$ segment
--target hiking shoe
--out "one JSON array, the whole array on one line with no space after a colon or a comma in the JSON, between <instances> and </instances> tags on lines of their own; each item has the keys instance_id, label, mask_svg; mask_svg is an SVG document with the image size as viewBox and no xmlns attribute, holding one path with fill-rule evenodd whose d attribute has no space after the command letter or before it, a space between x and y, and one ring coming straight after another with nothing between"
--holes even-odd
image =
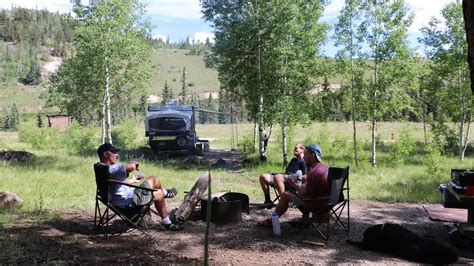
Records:
<instances>
[{"instance_id":1,"label":"hiking shoe","mask_svg":"<svg viewBox=\"0 0 474 266\"><path fill-rule=\"evenodd\" d=\"M173 198L178 194L178 190L177 192L176 188L169 188L171 189L167 189L167 194L163 197L168 198Z\"/></svg>"},{"instance_id":2,"label":"hiking shoe","mask_svg":"<svg viewBox=\"0 0 474 266\"><path fill-rule=\"evenodd\" d=\"M185 227L181 224L177 223L172 223L168 224L162 224L162 225L165 230L178 231L185 229L183 228Z\"/></svg>"},{"instance_id":3,"label":"hiking shoe","mask_svg":"<svg viewBox=\"0 0 474 266\"><path fill-rule=\"evenodd\" d=\"M270 209L276 206L271 200L265 200L263 204L261 205L263 208Z\"/></svg>"}]
</instances>

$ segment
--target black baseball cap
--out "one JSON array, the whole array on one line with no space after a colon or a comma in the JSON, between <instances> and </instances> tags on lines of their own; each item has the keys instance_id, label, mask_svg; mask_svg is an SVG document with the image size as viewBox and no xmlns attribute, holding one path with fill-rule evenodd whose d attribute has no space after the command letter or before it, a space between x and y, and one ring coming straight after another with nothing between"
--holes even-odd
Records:
<instances>
[{"instance_id":1,"label":"black baseball cap","mask_svg":"<svg viewBox=\"0 0 474 266\"><path fill-rule=\"evenodd\" d=\"M122 149L119 149L113 146L112 144L108 143L104 143L98 147L97 152L98 156L101 157L104 152L109 151L113 152L115 153L120 151Z\"/></svg>"}]
</instances>

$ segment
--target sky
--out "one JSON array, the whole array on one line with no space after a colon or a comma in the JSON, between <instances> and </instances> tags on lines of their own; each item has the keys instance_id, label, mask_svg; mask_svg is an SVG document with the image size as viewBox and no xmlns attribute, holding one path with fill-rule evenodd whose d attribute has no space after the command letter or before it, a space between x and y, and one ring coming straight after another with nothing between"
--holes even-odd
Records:
<instances>
[{"instance_id":1,"label":"sky","mask_svg":"<svg viewBox=\"0 0 474 266\"><path fill-rule=\"evenodd\" d=\"M209 24L205 22L201 19L199 0L145 0L148 11L146 15L153 24L152 35L165 40L169 38L171 42L178 42L184 40L188 37L197 42L204 42L208 38L213 40L212 30ZM427 23L432 16L440 16L440 10L447 4L455 0L406 0L407 4L415 14L415 18L413 23L409 30L409 40L412 47L416 49L419 46L416 38L421 37L420 28ZM46 7L49 11L66 13L71 11L72 5L69 0L0 0L0 9L5 8L10 8L13 4L16 6L41 9ZM327 7L321 20L330 24L334 24L337 20L337 16L344 4L344 0L333 0ZM329 39L328 42L323 46L322 51L325 55L332 56L336 53L337 49Z\"/></svg>"}]
</instances>

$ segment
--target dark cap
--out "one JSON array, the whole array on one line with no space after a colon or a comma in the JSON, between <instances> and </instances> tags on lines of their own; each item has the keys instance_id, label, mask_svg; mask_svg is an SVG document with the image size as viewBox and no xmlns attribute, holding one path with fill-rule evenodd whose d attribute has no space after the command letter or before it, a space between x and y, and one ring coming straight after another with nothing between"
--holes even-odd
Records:
<instances>
[{"instance_id":1,"label":"dark cap","mask_svg":"<svg viewBox=\"0 0 474 266\"><path fill-rule=\"evenodd\" d=\"M100 145L97 150L97 153L99 157L103 157L102 156L103 153L109 151L114 152L118 152L121 150L119 149L114 147L112 144L108 143L103 143L105 144Z\"/></svg>"},{"instance_id":2,"label":"dark cap","mask_svg":"<svg viewBox=\"0 0 474 266\"><path fill-rule=\"evenodd\" d=\"M306 145L306 149L310 151L315 154L318 160L318 161L322 162L321 158L322 154L322 150L320 146L315 144L311 144L307 146Z\"/></svg>"}]
</instances>

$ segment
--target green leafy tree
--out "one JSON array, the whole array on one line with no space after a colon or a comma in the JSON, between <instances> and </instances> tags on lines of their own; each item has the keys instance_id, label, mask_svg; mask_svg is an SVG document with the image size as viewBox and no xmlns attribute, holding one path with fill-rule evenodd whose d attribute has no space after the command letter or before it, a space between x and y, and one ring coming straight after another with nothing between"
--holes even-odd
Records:
<instances>
[{"instance_id":1,"label":"green leafy tree","mask_svg":"<svg viewBox=\"0 0 474 266\"><path fill-rule=\"evenodd\" d=\"M182 97L184 103L186 101L186 97L188 94L186 80L186 69L187 68L183 67L181 80L181 92L180 94Z\"/></svg>"},{"instance_id":2,"label":"green leafy tree","mask_svg":"<svg viewBox=\"0 0 474 266\"><path fill-rule=\"evenodd\" d=\"M75 56L64 63L56 75L52 78L50 86L51 97L49 103L58 106L83 123L90 119L90 114L97 114L102 121L102 142L112 142L112 113L120 114L119 110L131 107L130 101L138 101L139 95L136 91L143 86L150 76L149 58L150 48L147 38L149 31L149 23L141 17L145 11L144 6L137 0L108 0L94 1L88 6L82 5L81 0L74 0L74 11L79 22L74 31L74 43L76 50Z\"/></svg>"},{"instance_id":3,"label":"green leafy tree","mask_svg":"<svg viewBox=\"0 0 474 266\"><path fill-rule=\"evenodd\" d=\"M335 27L335 32L336 46L340 46L341 48L338 52L336 57L342 66L340 69L343 70L343 74L347 75L345 79L350 81L347 84L351 91L351 95L350 99L351 105L351 118L353 125L353 137L354 159L356 166L358 165L357 142L356 119L356 108L357 104L356 100L357 98L356 94L361 91L360 87L356 88L357 83L356 80L357 70L356 59L361 50L362 37L358 30L360 22L360 9L358 5L359 1L353 0L346 0L345 5L338 17L338 21Z\"/></svg>"},{"instance_id":4,"label":"green leafy tree","mask_svg":"<svg viewBox=\"0 0 474 266\"><path fill-rule=\"evenodd\" d=\"M280 121L284 129L289 124L305 119L305 109L306 93L311 87L319 44L324 40L326 27L318 22L323 10L326 1L303 2L299 1L273 1L238 1L234 2L216 1L202 1L203 17L214 26L216 38L212 51L222 88L243 100L251 120L258 121L260 159L265 161L268 142L275 122ZM287 154L283 146L283 157Z\"/></svg>"},{"instance_id":5,"label":"green leafy tree","mask_svg":"<svg viewBox=\"0 0 474 266\"><path fill-rule=\"evenodd\" d=\"M207 105L206 108L212 111L217 111L217 103L215 99L213 99L212 92L209 92L209 96L207 101ZM207 114L208 118L207 117L207 122L213 124L218 122L218 118L216 114L211 113Z\"/></svg>"},{"instance_id":6,"label":"green leafy tree","mask_svg":"<svg viewBox=\"0 0 474 266\"><path fill-rule=\"evenodd\" d=\"M438 115L434 115L434 119L440 122L444 120L443 116L448 116L450 120L455 121L459 123L458 144L458 152L460 160L463 160L465 152L469 143L470 135L470 126L472 118L471 102L472 94L470 87L469 69L466 59L468 55L466 36L464 25L461 2L457 1L446 5L442 10L442 19L434 17L430 19L428 26L422 28L423 37L420 39L427 47L426 51L428 56L433 62L431 66L431 94L439 100L431 104L431 109L436 111Z\"/></svg>"},{"instance_id":7,"label":"green leafy tree","mask_svg":"<svg viewBox=\"0 0 474 266\"><path fill-rule=\"evenodd\" d=\"M23 84L30 85L38 85L41 81L41 71L40 67L38 63L38 60L36 56L33 56L32 60L31 61L28 73L26 75L23 80L22 79Z\"/></svg>"},{"instance_id":8,"label":"green leafy tree","mask_svg":"<svg viewBox=\"0 0 474 266\"><path fill-rule=\"evenodd\" d=\"M173 99L174 99L174 94L172 89L169 85L167 81L165 81L165 82L162 94L162 104L166 104L169 101Z\"/></svg>"},{"instance_id":9,"label":"green leafy tree","mask_svg":"<svg viewBox=\"0 0 474 266\"><path fill-rule=\"evenodd\" d=\"M230 115L226 115L221 113L228 113L229 111L229 103L228 101L226 92L224 90L220 89L219 92L219 97L218 99L219 103L218 110L221 114L219 114L218 117L218 123L221 124L226 124L230 122Z\"/></svg>"},{"instance_id":10,"label":"green leafy tree","mask_svg":"<svg viewBox=\"0 0 474 266\"><path fill-rule=\"evenodd\" d=\"M396 113L405 106L408 100L406 96L400 88L407 86L406 82L411 80L409 77L411 76L410 59L411 54L407 44L407 30L413 20L413 14L409 12L408 8L403 0L388 1L378 0L365 0L361 2L362 22L359 27L359 31L363 39L367 44L369 48L367 53L361 54L361 58L370 59L371 79L366 91L367 97L367 101L364 105L369 111L369 115L371 122L371 130L372 150L371 165L376 166L376 135L377 121L385 117L389 113Z\"/></svg>"},{"instance_id":11,"label":"green leafy tree","mask_svg":"<svg viewBox=\"0 0 474 266\"><path fill-rule=\"evenodd\" d=\"M6 129L10 129L14 130L18 128L18 126L20 123L20 115L16 105L16 103L13 103L11 108L10 109L10 110L4 118L4 123L3 127Z\"/></svg>"},{"instance_id":12,"label":"green leafy tree","mask_svg":"<svg viewBox=\"0 0 474 266\"><path fill-rule=\"evenodd\" d=\"M37 115L37 127L40 128L44 127L42 116L41 112L40 114L39 112Z\"/></svg>"}]
</instances>

